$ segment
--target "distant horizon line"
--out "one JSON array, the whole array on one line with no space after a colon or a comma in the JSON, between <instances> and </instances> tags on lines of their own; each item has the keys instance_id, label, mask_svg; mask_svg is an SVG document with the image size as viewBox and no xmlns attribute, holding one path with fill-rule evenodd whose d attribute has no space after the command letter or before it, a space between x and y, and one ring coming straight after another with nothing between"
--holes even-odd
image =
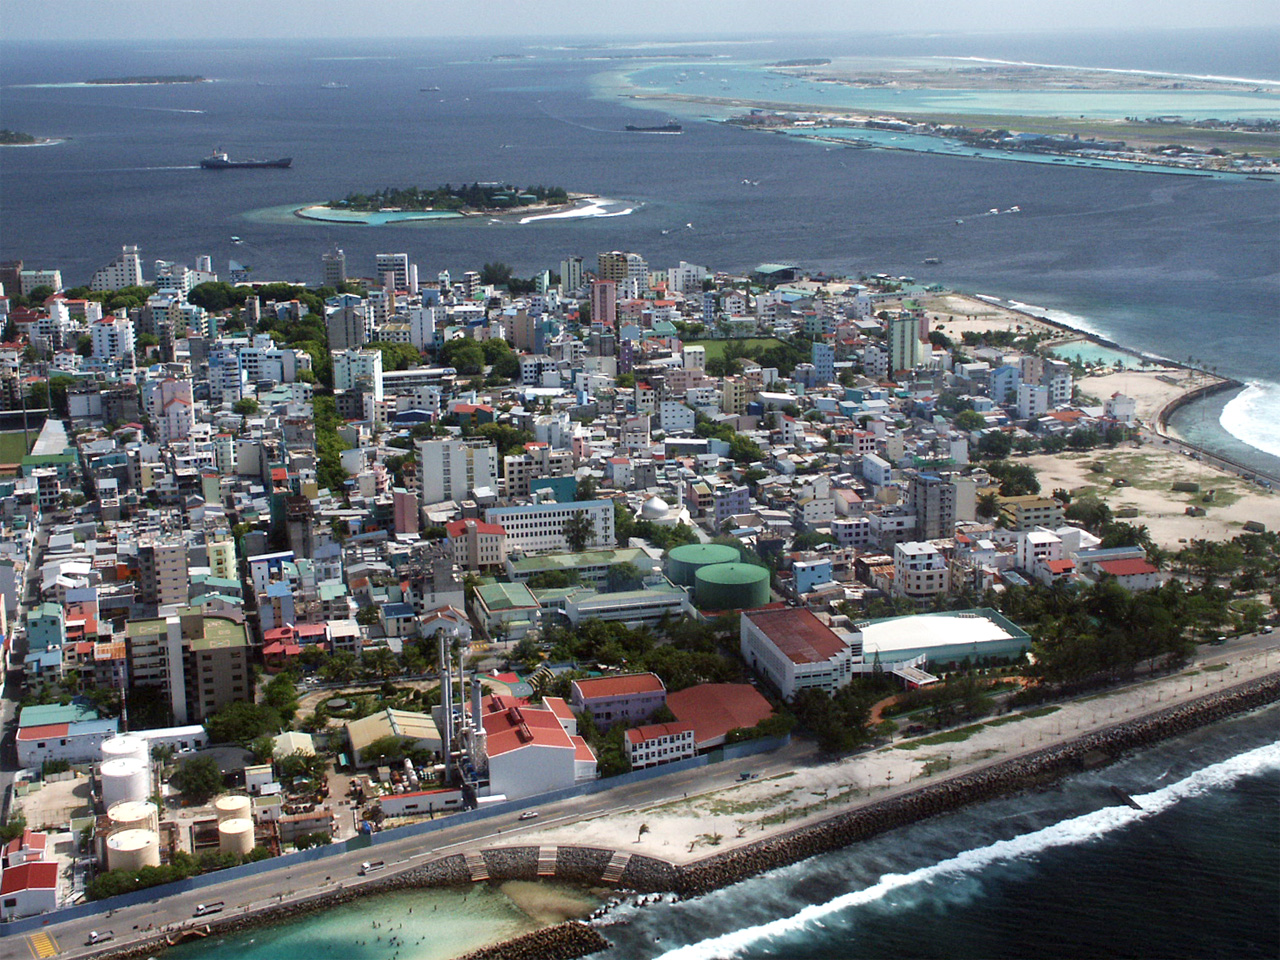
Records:
<instances>
[{"instance_id":1,"label":"distant horizon line","mask_svg":"<svg viewBox=\"0 0 1280 960\"><path fill-rule=\"evenodd\" d=\"M765 44L783 40L839 38L843 37L921 39L1007 37L1151 35L1155 34L1280 32L1280 23L1232 25L1082 28L1065 30L1060 28L997 30L956 30L888 29L881 31L826 29L800 29L789 31L726 33L672 38L670 34L635 38L615 33L593 32L571 34L515 32L508 34L451 33L434 30L417 35L400 32L393 34L306 34L234 36L182 35L113 37L109 36L0 37L0 47L33 44L61 46L71 43L152 43L163 40L167 42L268 44L329 42L339 44L355 41L412 42L434 38L461 39L484 39L502 43L515 42L528 46L534 43L554 42L558 45L596 45L624 49L647 47L675 47L743 43Z\"/></svg>"}]
</instances>

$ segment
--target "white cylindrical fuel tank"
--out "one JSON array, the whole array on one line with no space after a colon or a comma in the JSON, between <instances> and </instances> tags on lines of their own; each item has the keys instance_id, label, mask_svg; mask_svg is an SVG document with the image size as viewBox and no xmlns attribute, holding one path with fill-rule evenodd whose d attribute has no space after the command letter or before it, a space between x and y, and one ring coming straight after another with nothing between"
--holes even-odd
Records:
<instances>
[{"instance_id":1,"label":"white cylindrical fuel tank","mask_svg":"<svg viewBox=\"0 0 1280 960\"><path fill-rule=\"evenodd\" d=\"M246 855L253 849L255 839L254 834L254 826L252 820L243 818L235 818L221 822L218 826L219 842L219 852Z\"/></svg>"},{"instance_id":2,"label":"white cylindrical fuel tank","mask_svg":"<svg viewBox=\"0 0 1280 960\"><path fill-rule=\"evenodd\" d=\"M120 869L137 870L144 866L160 866L159 845L159 836L155 831L149 830L135 829L122 831L107 838L106 846L107 854L107 869L112 870Z\"/></svg>"},{"instance_id":3,"label":"white cylindrical fuel tank","mask_svg":"<svg viewBox=\"0 0 1280 960\"><path fill-rule=\"evenodd\" d=\"M119 735L104 741L101 745L101 755L104 762L116 759L133 758L144 761L150 761L149 743L144 738L127 735Z\"/></svg>"},{"instance_id":4,"label":"white cylindrical fuel tank","mask_svg":"<svg viewBox=\"0 0 1280 960\"><path fill-rule=\"evenodd\" d=\"M150 766L148 762L131 757L103 761L100 768L103 802L108 809L118 803L131 800L138 801L147 799L150 794Z\"/></svg>"},{"instance_id":5,"label":"white cylindrical fuel tank","mask_svg":"<svg viewBox=\"0 0 1280 960\"><path fill-rule=\"evenodd\" d=\"M251 819L251 802L249 797L242 795L225 795L217 799L214 804L218 823L233 819Z\"/></svg>"},{"instance_id":6,"label":"white cylindrical fuel tank","mask_svg":"<svg viewBox=\"0 0 1280 960\"><path fill-rule=\"evenodd\" d=\"M128 830L141 830L158 831L158 811L155 804L149 801L136 801L130 800L115 804L108 811L111 834Z\"/></svg>"}]
</instances>

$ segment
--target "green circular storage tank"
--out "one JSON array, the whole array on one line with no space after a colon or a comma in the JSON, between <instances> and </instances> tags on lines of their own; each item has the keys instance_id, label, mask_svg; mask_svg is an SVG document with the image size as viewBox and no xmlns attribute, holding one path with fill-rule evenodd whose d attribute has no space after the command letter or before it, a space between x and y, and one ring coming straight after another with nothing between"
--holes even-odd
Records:
<instances>
[{"instance_id":1,"label":"green circular storage tank","mask_svg":"<svg viewBox=\"0 0 1280 960\"><path fill-rule=\"evenodd\" d=\"M770 599L770 572L768 568L739 562L716 564L700 568L695 575L695 600L698 607L711 610L723 610L753 608L766 605Z\"/></svg>"},{"instance_id":2,"label":"green circular storage tank","mask_svg":"<svg viewBox=\"0 0 1280 960\"><path fill-rule=\"evenodd\" d=\"M673 583L686 587L695 587L695 577L698 571L706 566L740 562L741 555L739 550L730 545L710 543L704 544L698 543L678 546L670 550L667 555L667 574Z\"/></svg>"}]
</instances>

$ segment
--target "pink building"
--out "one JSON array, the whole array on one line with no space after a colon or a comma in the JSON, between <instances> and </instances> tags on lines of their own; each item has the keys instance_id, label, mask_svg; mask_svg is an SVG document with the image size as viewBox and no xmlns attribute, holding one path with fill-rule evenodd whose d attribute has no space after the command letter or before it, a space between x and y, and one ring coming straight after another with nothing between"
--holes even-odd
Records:
<instances>
[{"instance_id":1,"label":"pink building","mask_svg":"<svg viewBox=\"0 0 1280 960\"><path fill-rule=\"evenodd\" d=\"M605 729L619 722L630 724L639 723L649 719L655 711L666 705L666 690L660 678L651 673L574 680L571 685L571 704L575 713L589 712L598 726Z\"/></svg>"}]
</instances>

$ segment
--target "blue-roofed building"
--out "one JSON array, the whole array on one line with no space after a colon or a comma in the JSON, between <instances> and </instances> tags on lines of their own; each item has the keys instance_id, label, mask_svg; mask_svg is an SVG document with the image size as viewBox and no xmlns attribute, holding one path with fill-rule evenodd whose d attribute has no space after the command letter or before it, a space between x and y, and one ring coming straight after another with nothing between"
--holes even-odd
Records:
<instances>
[{"instance_id":1,"label":"blue-roofed building","mask_svg":"<svg viewBox=\"0 0 1280 960\"><path fill-rule=\"evenodd\" d=\"M412 635L416 627L416 614L412 605L407 603L386 603L379 607L379 618L385 634L390 637L402 637Z\"/></svg>"},{"instance_id":2,"label":"blue-roofed building","mask_svg":"<svg viewBox=\"0 0 1280 960\"><path fill-rule=\"evenodd\" d=\"M42 653L49 650L56 650L61 657L61 649L66 639L65 621L62 607L54 603L42 603L30 610L27 615L27 640L28 650L32 653Z\"/></svg>"}]
</instances>

